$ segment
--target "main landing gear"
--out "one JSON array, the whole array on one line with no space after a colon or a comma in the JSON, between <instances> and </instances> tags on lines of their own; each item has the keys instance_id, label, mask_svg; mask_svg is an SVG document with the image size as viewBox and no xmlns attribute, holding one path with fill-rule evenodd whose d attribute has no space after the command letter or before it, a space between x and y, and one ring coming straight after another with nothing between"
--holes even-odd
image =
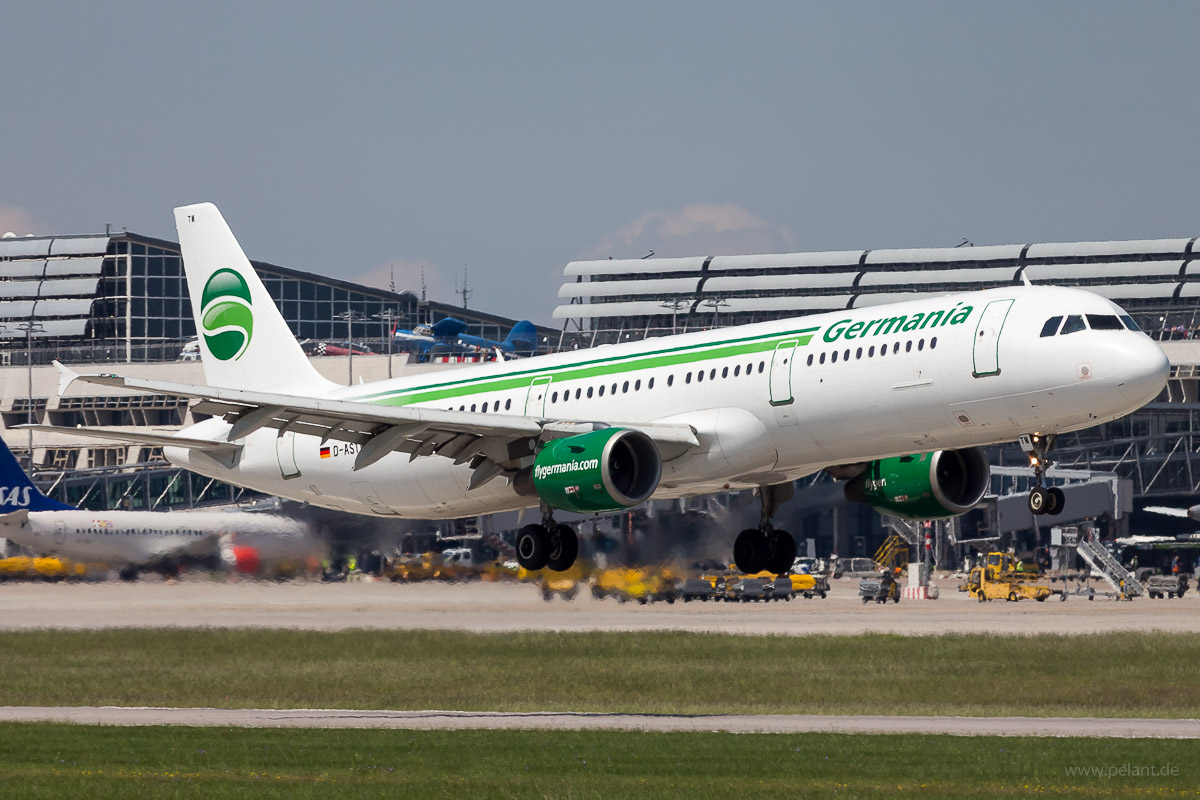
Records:
<instances>
[{"instance_id":1,"label":"main landing gear","mask_svg":"<svg viewBox=\"0 0 1200 800\"><path fill-rule=\"evenodd\" d=\"M789 573L796 557L796 546L793 537L786 531L774 529L771 519L780 504L790 498L794 491L791 483L760 487L760 496L762 500L762 511L759 527L744 530L736 537L733 550L734 562L740 571L750 574L766 571L779 575Z\"/></svg>"},{"instance_id":2,"label":"main landing gear","mask_svg":"<svg viewBox=\"0 0 1200 800\"><path fill-rule=\"evenodd\" d=\"M526 525L519 531L516 542L517 559L520 566L531 571L547 568L554 571L563 571L572 566L578 554L578 539L574 530L567 525L555 524L550 514L545 513L542 524Z\"/></svg>"},{"instance_id":3,"label":"main landing gear","mask_svg":"<svg viewBox=\"0 0 1200 800\"><path fill-rule=\"evenodd\" d=\"M1032 434L1021 436L1019 440L1020 446L1029 457L1031 467L1034 471L1035 487L1029 492L1028 503L1029 510L1036 516L1061 514L1065 506L1065 495L1060 487L1044 487L1044 474L1054 464L1047 455L1056 442L1056 434Z\"/></svg>"}]
</instances>

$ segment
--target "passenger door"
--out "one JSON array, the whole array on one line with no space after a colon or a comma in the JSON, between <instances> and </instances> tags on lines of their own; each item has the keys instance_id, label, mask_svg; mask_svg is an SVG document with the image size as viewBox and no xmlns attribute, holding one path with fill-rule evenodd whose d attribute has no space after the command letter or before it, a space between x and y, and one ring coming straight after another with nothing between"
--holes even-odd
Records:
<instances>
[{"instance_id":1,"label":"passenger door","mask_svg":"<svg viewBox=\"0 0 1200 800\"><path fill-rule=\"evenodd\" d=\"M973 376L977 378L999 374L1001 369L998 360L998 342L1004 323L1013 303L1013 299L991 301L985 308L976 329L973 346Z\"/></svg>"},{"instance_id":2,"label":"passenger door","mask_svg":"<svg viewBox=\"0 0 1200 800\"><path fill-rule=\"evenodd\" d=\"M769 383L770 403L774 408L776 419L779 425L793 425L797 423L791 379L798 340L788 340L779 343L774 351L770 366Z\"/></svg>"}]
</instances>

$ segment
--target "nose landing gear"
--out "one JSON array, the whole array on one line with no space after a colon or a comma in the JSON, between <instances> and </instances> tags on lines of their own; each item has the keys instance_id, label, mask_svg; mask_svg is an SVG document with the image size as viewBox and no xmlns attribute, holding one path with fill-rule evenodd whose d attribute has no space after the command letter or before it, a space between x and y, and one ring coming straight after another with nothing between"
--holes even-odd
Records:
<instances>
[{"instance_id":1,"label":"nose landing gear","mask_svg":"<svg viewBox=\"0 0 1200 800\"><path fill-rule=\"evenodd\" d=\"M1048 487L1043 486L1045 473L1053 464L1047 455L1056 442L1056 434L1027 434L1020 437L1019 442L1022 449L1029 457L1030 465L1033 470L1036 485L1030 492L1028 499L1029 510L1035 515L1059 515L1065 508L1065 495L1060 487Z\"/></svg>"},{"instance_id":2,"label":"nose landing gear","mask_svg":"<svg viewBox=\"0 0 1200 800\"><path fill-rule=\"evenodd\" d=\"M775 529L771 523L771 518L781 503L791 498L794 490L791 483L760 487L760 497L762 501L762 512L758 528L752 528L741 531L735 540L733 551L734 561L740 572L751 574L766 571L776 574L786 574L790 571L796 556L796 544L790 533Z\"/></svg>"}]
</instances>

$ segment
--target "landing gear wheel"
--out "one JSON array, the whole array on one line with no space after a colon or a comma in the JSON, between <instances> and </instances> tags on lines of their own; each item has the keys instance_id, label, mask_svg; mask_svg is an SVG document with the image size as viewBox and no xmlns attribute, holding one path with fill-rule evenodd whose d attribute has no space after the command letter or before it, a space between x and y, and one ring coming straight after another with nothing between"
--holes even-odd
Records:
<instances>
[{"instance_id":1,"label":"landing gear wheel","mask_svg":"<svg viewBox=\"0 0 1200 800\"><path fill-rule=\"evenodd\" d=\"M549 534L543 526L535 524L523 526L518 534L516 544L517 558L519 565L530 571L536 571L546 567L550 554Z\"/></svg>"},{"instance_id":2,"label":"landing gear wheel","mask_svg":"<svg viewBox=\"0 0 1200 800\"><path fill-rule=\"evenodd\" d=\"M578 554L578 538L573 529L566 525L560 524L555 526L553 530L549 535L549 547L546 567L554 571L562 571L571 567L575 561Z\"/></svg>"},{"instance_id":3,"label":"landing gear wheel","mask_svg":"<svg viewBox=\"0 0 1200 800\"><path fill-rule=\"evenodd\" d=\"M768 543L766 535L758 529L744 529L735 539L733 556L735 564L742 573L753 574L763 570L763 563L767 560Z\"/></svg>"},{"instance_id":4,"label":"landing gear wheel","mask_svg":"<svg viewBox=\"0 0 1200 800\"><path fill-rule=\"evenodd\" d=\"M786 575L790 572L796 557L796 544L790 533L782 530L774 530L765 537L767 541L769 554L765 566L766 570L777 575Z\"/></svg>"},{"instance_id":5,"label":"landing gear wheel","mask_svg":"<svg viewBox=\"0 0 1200 800\"><path fill-rule=\"evenodd\" d=\"M1056 515L1061 514L1065 507L1065 494L1061 488L1057 487L1052 487L1047 490L1051 502L1045 513L1051 515Z\"/></svg>"},{"instance_id":6,"label":"landing gear wheel","mask_svg":"<svg viewBox=\"0 0 1200 800\"><path fill-rule=\"evenodd\" d=\"M1028 499L1028 505L1029 509L1036 517L1045 514L1050 505L1051 501L1049 490L1039 486L1030 491Z\"/></svg>"}]
</instances>

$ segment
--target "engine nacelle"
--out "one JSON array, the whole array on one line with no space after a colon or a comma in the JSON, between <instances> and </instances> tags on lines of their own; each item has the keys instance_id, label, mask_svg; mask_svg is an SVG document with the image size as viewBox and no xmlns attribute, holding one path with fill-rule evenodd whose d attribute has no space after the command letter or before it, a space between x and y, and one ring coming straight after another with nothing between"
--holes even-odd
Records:
<instances>
[{"instance_id":1,"label":"engine nacelle","mask_svg":"<svg viewBox=\"0 0 1200 800\"><path fill-rule=\"evenodd\" d=\"M942 519L963 514L976 505L987 491L990 480L990 466L982 448L976 447L962 450L942 451L889 458L871 462L863 473L847 482L844 494L849 501L866 503L883 513L912 520Z\"/></svg>"},{"instance_id":2,"label":"engine nacelle","mask_svg":"<svg viewBox=\"0 0 1200 800\"><path fill-rule=\"evenodd\" d=\"M514 488L522 495L538 497L552 508L581 513L599 513L615 511L646 502L657 488L661 476L662 460L655 442L644 433L632 429L608 428L548 442L537 455L533 466L520 472L514 480Z\"/></svg>"}]
</instances>

